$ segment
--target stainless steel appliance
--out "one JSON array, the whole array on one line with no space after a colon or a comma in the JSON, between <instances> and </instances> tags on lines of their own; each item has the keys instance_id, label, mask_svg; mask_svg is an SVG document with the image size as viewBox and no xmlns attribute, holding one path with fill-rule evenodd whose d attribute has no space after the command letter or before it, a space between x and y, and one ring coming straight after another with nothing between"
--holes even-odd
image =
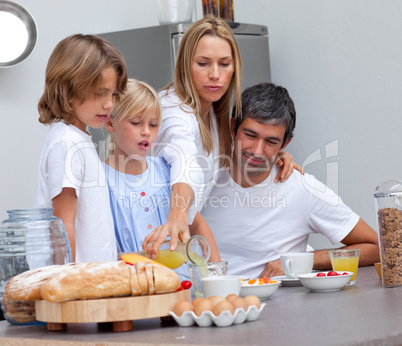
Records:
<instances>
[{"instance_id":1,"label":"stainless steel appliance","mask_svg":"<svg viewBox=\"0 0 402 346\"><path fill-rule=\"evenodd\" d=\"M172 81L177 52L181 40L186 30L190 27L192 23L176 23L171 24L100 34L99 35L107 40L121 52L127 62L129 77L138 79L147 82L157 90L163 87ZM260 25L229 22L237 41L242 58L242 89L261 82L269 82L271 78L270 71L269 46L268 41L268 30L266 26ZM99 130L90 129L94 141L98 146L98 151L102 160L105 156L105 139L108 131L103 128Z\"/></svg>"}]
</instances>

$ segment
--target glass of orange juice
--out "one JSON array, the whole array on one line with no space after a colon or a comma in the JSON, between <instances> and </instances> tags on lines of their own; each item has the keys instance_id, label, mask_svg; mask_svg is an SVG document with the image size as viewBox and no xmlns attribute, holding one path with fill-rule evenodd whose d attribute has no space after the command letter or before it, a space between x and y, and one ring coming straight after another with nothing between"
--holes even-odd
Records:
<instances>
[{"instance_id":1,"label":"glass of orange juice","mask_svg":"<svg viewBox=\"0 0 402 346\"><path fill-rule=\"evenodd\" d=\"M360 249L337 249L335 250L328 250L330 256L332 267L334 271L349 271L354 273L347 285L350 286L356 284L356 281L358 268Z\"/></svg>"}]
</instances>

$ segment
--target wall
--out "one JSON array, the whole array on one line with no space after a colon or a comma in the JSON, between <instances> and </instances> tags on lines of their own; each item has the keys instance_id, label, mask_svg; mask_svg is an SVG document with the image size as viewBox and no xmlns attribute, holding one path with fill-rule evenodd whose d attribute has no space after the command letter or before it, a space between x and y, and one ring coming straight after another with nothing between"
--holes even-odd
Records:
<instances>
[{"instance_id":1,"label":"wall","mask_svg":"<svg viewBox=\"0 0 402 346\"><path fill-rule=\"evenodd\" d=\"M398 0L387 1L386 5L377 0L303 0L276 1L272 0L235 0L235 19L240 22L262 24L269 26L272 80L288 89L296 104L298 120L294 139L287 149L293 154L296 162L305 165L305 169L337 191L346 203L376 229L373 191L378 184L388 179L402 177L402 165L397 150L402 144L399 133L401 122L398 112L402 105L401 91L402 25L401 19L402 5ZM39 34L37 46L31 56L18 66L0 70L0 110L3 145L0 178L0 220L6 219L6 209L28 208L32 205L35 191L38 159L48 129L37 121L36 104L43 90L46 62L53 48L61 39L76 32L97 33L158 25L155 0L123 0L107 1L73 0L65 1L43 0L21 0L15 1L29 10L37 22Z\"/></svg>"}]
</instances>

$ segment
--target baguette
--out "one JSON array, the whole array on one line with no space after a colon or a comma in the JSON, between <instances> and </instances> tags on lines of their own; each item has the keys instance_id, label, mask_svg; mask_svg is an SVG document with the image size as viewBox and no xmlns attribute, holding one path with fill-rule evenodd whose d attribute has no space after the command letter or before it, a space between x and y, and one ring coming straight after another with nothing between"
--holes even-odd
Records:
<instances>
[{"instance_id":1,"label":"baguette","mask_svg":"<svg viewBox=\"0 0 402 346\"><path fill-rule=\"evenodd\" d=\"M75 264L69 264L67 265L53 265L39 268L27 271L20 274L14 277L12 281L7 285L6 290L7 295L10 299L15 300L42 300L41 291L42 287L48 279L56 275L65 270L67 270Z\"/></svg>"},{"instance_id":2,"label":"baguette","mask_svg":"<svg viewBox=\"0 0 402 346\"><path fill-rule=\"evenodd\" d=\"M120 261L110 262L101 263L95 262L83 263L79 263L66 272L62 272L51 278L42 286L41 292L42 298L52 302L58 302L70 300L81 299L109 297L116 296L127 296L132 294L132 290L130 282L130 274L129 269L125 262Z\"/></svg>"},{"instance_id":3,"label":"baguette","mask_svg":"<svg viewBox=\"0 0 402 346\"><path fill-rule=\"evenodd\" d=\"M174 292L178 290L181 284L180 280L177 274L172 270L164 266L152 264L153 268L154 285L155 289L155 294Z\"/></svg>"},{"instance_id":4,"label":"baguette","mask_svg":"<svg viewBox=\"0 0 402 346\"><path fill-rule=\"evenodd\" d=\"M148 280L145 271L145 266L144 262L136 262L134 265L135 268L137 273L138 281L140 287L141 295L147 295L148 293Z\"/></svg>"},{"instance_id":5,"label":"baguette","mask_svg":"<svg viewBox=\"0 0 402 346\"><path fill-rule=\"evenodd\" d=\"M145 268L148 284L148 294L151 295L155 294L154 277L153 270L153 266L151 261L145 261Z\"/></svg>"},{"instance_id":6,"label":"baguette","mask_svg":"<svg viewBox=\"0 0 402 346\"><path fill-rule=\"evenodd\" d=\"M131 295L134 296L140 295L141 294L141 290L138 282L138 278L137 273L135 267L131 266L129 266L130 276L130 282L132 291Z\"/></svg>"}]
</instances>

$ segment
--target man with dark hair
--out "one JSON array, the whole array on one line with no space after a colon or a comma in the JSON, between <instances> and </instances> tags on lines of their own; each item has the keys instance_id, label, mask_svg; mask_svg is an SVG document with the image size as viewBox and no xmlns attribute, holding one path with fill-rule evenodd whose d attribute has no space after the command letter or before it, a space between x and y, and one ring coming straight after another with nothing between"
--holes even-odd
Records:
<instances>
[{"instance_id":1,"label":"man with dark hair","mask_svg":"<svg viewBox=\"0 0 402 346\"><path fill-rule=\"evenodd\" d=\"M231 130L234 140L231 168L218 172L215 186L201 212L214 234L222 260L229 261L229 273L247 275L254 277L275 276L284 274L280 261L280 254L294 252L305 252L309 235L313 233L322 233L334 244L342 241L346 248L360 248L360 266L371 265L379 261L379 250L377 233L365 223L362 219L343 203L339 196L309 174L302 175L296 170L286 182L277 184L272 181L279 170L274 163L280 151L284 149L292 139L296 121L296 114L294 104L285 88L269 83L262 83L249 88L243 92L241 117L231 119ZM314 269L323 270L332 268L327 249L314 251Z\"/></svg>"}]
</instances>

